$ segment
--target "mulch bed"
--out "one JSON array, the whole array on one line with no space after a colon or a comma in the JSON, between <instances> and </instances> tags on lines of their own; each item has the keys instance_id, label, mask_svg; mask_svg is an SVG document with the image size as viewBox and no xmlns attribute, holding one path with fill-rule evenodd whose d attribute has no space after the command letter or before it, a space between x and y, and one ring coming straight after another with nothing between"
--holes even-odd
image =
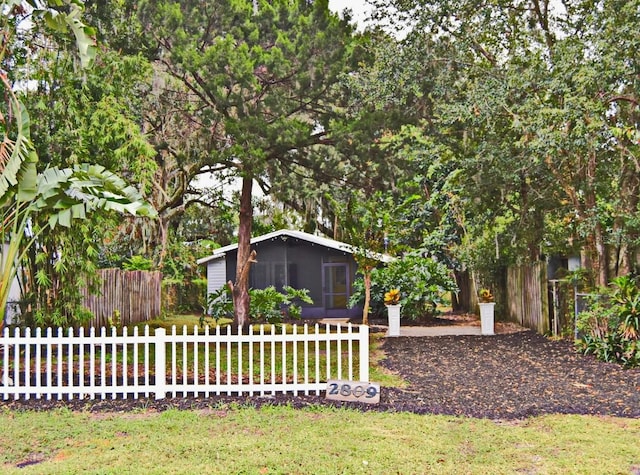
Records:
<instances>
[{"instance_id":1,"label":"mulch bed","mask_svg":"<svg viewBox=\"0 0 640 475\"><path fill-rule=\"evenodd\" d=\"M640 418L640 369L624 370L620 367L577 354L570 342L551 340L535 333L505 325L497 325L497 336L396 337L386 339L382 348L387 357L380 363L384 368L399 375L409 383L403 388L382 388L380 404L374 405L328 401L321 396L229 397L128 400L16 401L0 401L0 408L46 410L62 407L89 412L125 412L142 409L162 411L168 409L208 409L234 403L256 407L267 405L285 404L298 408L319 405L356 408L367 411L405 411L421 414L443 414L495 419L515 419L544 414L586 414Z\"/></svg>"},{"instance_id":2,"label":"mulch bed","mask_svg":"<svg viewBox=\"0 0 640 475\"><path fill-rule=\"evenodd\" d=\"M406 389L392 388L386 390L386 403L397 409L420 413L451 414L496 419L513 419L545 414L579 414L606 415L640 418L640 369L625 370L617 365L605 363L576 353L570 342L550 340L531 331L484 336L453 336L422 338L389 338L382 346L388 358L381 363L384 367L400 375L410 383Z\"/></svg>"}]
</instances>

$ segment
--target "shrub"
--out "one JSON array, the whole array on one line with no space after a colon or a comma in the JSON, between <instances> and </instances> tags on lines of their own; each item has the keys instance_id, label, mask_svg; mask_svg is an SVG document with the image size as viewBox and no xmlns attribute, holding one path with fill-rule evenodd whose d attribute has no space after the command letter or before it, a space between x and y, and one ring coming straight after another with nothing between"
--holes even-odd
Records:
<instances>
[{"instance_id":1,"label":"shrub","mask_svg":"<svg viewBox=\"0 0 640 475\"><path fill-rule=\"evenodd\" d=\"M135 271L139 270L148 271L152 269L153 263L151 260L143 256L135 255L128 258L122 265L123 269L129 271Z\"/></svg>"},{"instance_id":2,"label":"shrub","mask_svg":"<svg viewBox=\"0 0 640 475\"><path fill-rule=\"evenodd\" d=\"M616 362L628 368L640 366L640 289L637 279L629 276L622 276L613 280L608 288L601 289L599 293L589 297L589 311L581 312L578 316L578 329L582 336L576 343L579 350L586 354L592 354L600 360L608 362Z\"/></svg>"},{"instance_id":3,"label":"shrub","mask_svg":"<svg viewBox=\"0 0 640 475\"><path fill-rule=\"evenodd\" d=\"M313 300L309 297L307 289L297 289L287 286L282 287L284 292L277 291L275 287L271 286L264 289L250 289L250 323L282 323L285 316L294 319L299 319L301 315L301 303L313 304ZM233 305L230 288L224 286L208 296L207 301L206 315L201 319L201 324L206 320L207 316L214 319L216 323L222 318L233 318Z\"/></svg>"},{"instance_id":4,"label":"shrub","mask_svg":"<svg viewBox=\"0 0 640 475\"><path fill-rule=\"evenodd\" d=\"M413 254L409 254L383 267L374 269L371 274L371 314L376 315L382 315L385 309L384 304L384 295L391 289L398 289L401 296L400 303L403 307L403 316L415 319L422 317L437 314L437 305L443 303L445 294L457 290L456 284L447 267L431 259ZM350 300L350 306L363 305L365 292L363 278L358 278L354 284L354 292Z\"/></svg>"},{"instance_id":5,"label":"shrub","mask_svg":"<svg viewBox=\"0 0 640 475\"><path fill-rule=\"evenodd\" d=\"M206 303L203 309L203 313L200 319L200 325L203 326L210 317L214 322L217 325L221 319L233 319L233 304L231 296L231 292L228 286L224 285L214 292L207 295L206 299Z\"/></svg>"}]
</instances>

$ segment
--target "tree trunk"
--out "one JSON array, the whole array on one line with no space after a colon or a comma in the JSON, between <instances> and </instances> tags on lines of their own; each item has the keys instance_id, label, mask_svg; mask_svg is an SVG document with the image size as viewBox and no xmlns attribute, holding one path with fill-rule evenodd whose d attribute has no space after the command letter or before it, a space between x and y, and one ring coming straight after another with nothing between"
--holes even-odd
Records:
<instances>
[{"instance_id":1,"label":"tree trunk","mask_svg":"<svg viewBox=\"0 0 640 475\"><path fill-rule=\"evenodd\" d=\"M250 305L249 288L249 274L251 262L255 262L255 254L251 253L250 245L253 213L252 206L252 190L253 180L249 177L244 177L242 183L240 203L238 244L236 282L231 286L234 309L234 326L241 327L246 326L249 322L249 309Z\"/></svg>"},{"instance_id":2,"label":"tree trunk","mask_svg":"<svg viewBox=\"0 0 640 475\"><path fill-rule=\"evenodd\" d=\"M454 271L455 280L458 288L458 292L451 295L452 305L452 311L469 312L471 308L471 294L472 292L470 278L468 271Z\"/></svg>"},{"instance_id":3,"label":"tree trunk","mask_svg":"<svg viewBox=\"0 0 640 475\"><path fill-rule=\"evenodd\" d=\"M597 282L599 286L604 286L608 285L608 263L605 240L603 229L601 224L597 223L594 230L595 247L597 258L596 266L597 274Z\"/></svg>"},{"instance_id":4,"label":"tree trunk","mask_svg":"<svg viewBox=\"0 0 640 475\"><path fill-rule=\"evenodd\" d=\"M169 237L169 219L165 219L163 216L159 216L159 224L158 228L160 232L160 244L161 250L158 258L157 267L162 268L167 253Z\"/></svg>"},{"instance_id":5,"label":"tree trunk","mask_svg":"<svg viewBox=\"0 0 640 475\"><path fill-rule=\"evenodd\" d=\"M363 277L365 289L365 299L363 309L363 318L362 325L368 325L368 317L370 305L371 297L371 273L370 269L366 269L363 273Z\"/></svg>"}]
</instances>

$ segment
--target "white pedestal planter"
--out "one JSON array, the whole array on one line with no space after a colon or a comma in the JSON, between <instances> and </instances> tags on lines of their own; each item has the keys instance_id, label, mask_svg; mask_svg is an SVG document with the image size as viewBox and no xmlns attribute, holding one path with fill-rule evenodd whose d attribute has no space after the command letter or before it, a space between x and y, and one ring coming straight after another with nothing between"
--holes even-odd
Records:
<instances>
[{"instance_id":1,"label":"white pedestal planter","mask_svg":"<svg viewBox=\"0 0 640 475\"><path fill-rule=\"evenodd\" d=\"M489 303L479 303L480 310L481 324L481 335L494 335L494 317L495 305L494 301Z\"/></svg>"},{"instance_id":2,"label":"white pedestal planter","mask_svg":"<svg viewBox=\"0 0 640 475\"><path fill-rule=\"evenodd\" d=\"M388 310L388 336L400 336L400 313L401 307L400 303L395 305L386 305Z\"/></svg>"}]
</instances>

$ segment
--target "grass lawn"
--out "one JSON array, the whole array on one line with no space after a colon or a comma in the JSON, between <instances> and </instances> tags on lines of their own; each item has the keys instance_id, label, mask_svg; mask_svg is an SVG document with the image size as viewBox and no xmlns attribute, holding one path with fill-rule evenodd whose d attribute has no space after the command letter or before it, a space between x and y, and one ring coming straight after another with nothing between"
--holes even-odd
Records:
<instances>
[{"instance_id":1,"label":"grass lawn","mask_svg":"<svg viewBox=\"0 0 640 475\"><path fill-rule=\"evenodd\" d=\"M258 409L217 404L206 410L156 412L150 409L126 413L80 413L62 409L46 412L8 410L0 403L0 474L114 473L145 474L161 473L262 474L393 474L513 474L640 474L640 420L589 416L545 416L516 421L496 421L449 416L428 416L403 413L380 413L321 407L299 410L288 407L265 407ZM380 335L373 334L371 340L371 379L385 386L401 386L404 382L386 372L376 364L383 356L379 349ZM159 326L174 324L181 326L183 322L162 321Z\"/></svg>"},{"instance_id":2,"label":"grass lawn","mask_svg":"<svg viewBox=\"0 0 640 475\"><path fill-rule=\"evenodd\" d=\"M50 412L20 412L0 411L0 424L3 434L0 444L0 468L4 474L115 473L142 473L300 474L369 473L382 474L463 473L478 474L537 473L634 474L640 471L640 420L579 416L547 416L518 421L502 422L445 416L423 416L400 413L362 413L352 410L325 408L297 410L284 406L256 409L220 406L204 411L143 411L126 414L103 414L75 413L65 410Z\"/></svg>"}]
</instances>

